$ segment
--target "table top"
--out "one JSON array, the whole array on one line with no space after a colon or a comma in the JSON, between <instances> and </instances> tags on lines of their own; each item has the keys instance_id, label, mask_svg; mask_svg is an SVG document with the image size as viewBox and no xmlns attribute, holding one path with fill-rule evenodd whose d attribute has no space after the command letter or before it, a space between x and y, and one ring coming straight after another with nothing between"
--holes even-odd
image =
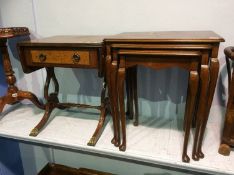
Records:
<instances>
[{"instance_id":1,"label":"table top","mask_svg":"<svg viewBox=\"0 0 234 175\"><path fill-rule=\"evenodd\" d=\"M0 39L12 38L13 37L25 35L29 35L30 34L28 28L24 27L11 27L7 28L0 28Z\"/></svg>"},{"instance_id":2,"label":"table top","mask_svg":"<svg viewBox=\"0 0 234 175\"><path fill-rule=\"evenodd\" d=\"M101 47L103 42L103 39L107 36L95 35L62 35L60 36L55 36L38 39L28 41L24 41L20 43L20 45L29 46L41 46L66 47L66 46L73 47L79 46L80 47Z\"/></svg>"},{"instance_id":3,"label":"table top","mask_svg":"<svg viewBox=\"0 0 234 175\"><path fill-rule=\"evenodd\" d=\"M201 42L199 43L205 42L203 43L210 42L224 42L225 40L220 36L214 32L212 31L160 31L158 32L129 32L121 33L116 35L110 36L104 39L105 42Z\"/></svg>"},{"instance_id":4,"label":"table top","mask_svg":"<svg viewBox=\"0 0 234 175\"><path fill-rule=\"evenodd\" d=\"M174 43L176 42L181 43L179 42L200 43L217 43L226 41L220 36L212 31L162 31L160 32L130 32L122 33L115 35L111 35L107 36L103 35L65 35L48 37L44 38L21 42L20 45L29 46L43 46L48 47L46 46L61 47L101 47L103 42L103 41L108 42L119 42L123 43L128 42L136 42L134 43L143 42L149 43L156 42L160 43L163 42L170 42Z\"/></svg>"}]
</instances>

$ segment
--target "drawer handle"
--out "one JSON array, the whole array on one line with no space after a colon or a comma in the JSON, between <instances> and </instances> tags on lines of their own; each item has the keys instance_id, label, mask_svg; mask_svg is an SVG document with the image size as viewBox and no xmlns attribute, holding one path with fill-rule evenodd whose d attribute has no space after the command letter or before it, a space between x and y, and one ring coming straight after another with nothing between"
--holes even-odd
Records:
<instances>
[{"instance_id":1,"label":"drawer handle","mask_svg":"<svg viewBox=\"0 0 234 175\"><path fill-rule=\"evenodd\" d=\"M77 53L76 53L72 56L73 62L79 62L80 60L80 55Z\"/></svg>"},{"instance_id":2,"label":"drawer handle","mask_svg":"<svg viewBox=\"0 0 234 175\"><path fill-rule=\"evenodd\" d=\"M39 58L40 62L44 62L46 59L46 55L45 55L41 53L40 55L39 53Z\"/></svg>"}]
</instances>

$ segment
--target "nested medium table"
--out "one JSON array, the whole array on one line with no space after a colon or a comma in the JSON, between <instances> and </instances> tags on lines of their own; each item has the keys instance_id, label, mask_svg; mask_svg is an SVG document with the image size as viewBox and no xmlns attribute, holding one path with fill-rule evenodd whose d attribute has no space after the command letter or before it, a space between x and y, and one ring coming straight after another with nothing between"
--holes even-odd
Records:
<instances>
[{"instance_id":1,"label":"nested medium table","mask_svg":"<svg viewBox=\"0 0 234 175\"><path fill-rule=\"evenodd\" d=\"M98 69L98 73L99 77L103 77L103 63L101 58L104 54L103 53L102 46L103 36L56 36L47 38L23 42L18 45L19 47L20 57L22 66L25 73L30 73L34 71L42 68L46 68L47 74L46 80L44 88L44 96L47 102L46 103L45 114L41 120L35 128L31 131L30 135L36 137L47 121L53 109L56 108L63 109L71 107L93 108L101 111L99 122L96 130L93 135L88 144L94 146L99 138L102 130L106 115L108 106L108 99L106 96L106 83L103 84L103 88L101 94L101 106L93 106L85 104L64 103L60 103L58 99L59 85L54 72L54 67L77 68L85 68ZM52 80L55 86L54 92L49 94L49 88L51 80ZM70 83L69 86L73 86Z\"/></svg>"},{"instance_id":2,"label":"nested medium table","mask_svg":"<svg viewBox=\"0 0 234 175\"><path fill-rule=\"evenodd\" d=\"M125 119L125 115L123 105L123 77L125 76L124 72L127 67L134 67L138 65L143 65L149 67L159 68L160 66L154 66L155 62L164 64L161 67L173 67L172 59L167 60L165 64L165 59L154 59L156 57L153 57L155 50L160 50L164 52L166 56L169 52L173 51L176 52L175 56L188 51L197 51L201 52L201 65L198 71L200 77L199 86L196 104L196 110L194 113L196 120L196 129L192 157L194 160L198 160L204 157L201 147L205 129L209 114L217 79L219 67L219 63L217 58L218 54L219 43L225 41L220 36L211 31L181 31L177 32L153 32L125 33L109 37L104 40L107 55L106 58L106 77L109 90L109 95L113 110L114 120L118 120L119 116L122 120L122 131L123 139L120 145L120 136L116 137L112 142L120 146L120 150L124 151L126 148L125 123L123 122ZM183 161L189 161L188 156L183 156ZM147 55L152 57L145 58ZM120 116L119 115L118 111L121 111ZM117 126L120 123L116 122ZM119 125L114 128L119 128ZM133 99L137 97L134 95ZM187 120L188 116L184 118ZM137 126L137 119L135 123ZM161 54L162 58L165 57ZM117 105L119 100L119 106Z\"/></svg>"},{"instance_id":3,"label":"nested medium table","mask_svg":"<svg viewBox=\"0 0 234 175\"><path fill-rule=\"evenodd\" d=\"M44 105L40 103L36 96L33 93L26 91L19 90L15 85L16 81L16 79L14 75L14 70L13 72L12 67L9 55L7 49L7 41L12 38L15 37L23 36L27 36L30 34L28 28L22 27L13 27L9 28L0 28L0 50L2 54L3 64L3 66L7 82L8 87L6 96L0 97L0 113L2 112L5 105L9 104L13 104L25 99L27 99L31 101L38 107L42 109L44 109Z\"/></svg>"}]
</instances>

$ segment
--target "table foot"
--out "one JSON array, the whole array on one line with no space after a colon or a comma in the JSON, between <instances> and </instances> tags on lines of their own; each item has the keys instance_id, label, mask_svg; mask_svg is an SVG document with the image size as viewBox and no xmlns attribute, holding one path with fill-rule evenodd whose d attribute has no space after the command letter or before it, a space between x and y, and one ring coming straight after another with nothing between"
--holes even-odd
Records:
<instances>
[{"instance_id":1,"label":"table foot","mask_svg":"<svg viewBox=\"0 0 234 175\"><path fill-rule=\"evenodd\" d=\"M227 144L221 144L218 151L220 155L221 154L225 156L229 156L231 151L231 147Z\"/></svg>"},{"instance_id":2,"label":"table foot","mask_svg":"<svg viewBox=\"0 0 234 175\"><path fill-rule=\"evenodd\" d=\"M199 157L195 154L194 155L193 153L192 158L194 161L199 161Z\"/></svg>"},{"instance_id":3,"label":"table foot","mask_svg":"<svg viewBox=\"0 0 234 175\"><path fill-rule=\"evenodd\" d=\"M111 143L114 144L116 143L116 140L114 136L111 140Z\"/></svg>"},{"instance_id":4,"label":"table foot","mask_svg":"<svg viewBox=\"0 0 234 175\"><path fill-rule=\"evenodd\" d=\"M126 146L127 145L123 144L119 146L119 150L122 151L126 151Z\"/></svg>"},{"instance_id":5,"label":"table foot","mask_svg":"<svg viewBox=\"0 0 234 175\"><path fill-rule=\"evenodd\" d=\"M138 121L134 121L133 124L134 126L138 126L139 124L139 122Z\"/></svg>"},{"instance_id":6,"label":"table foot","mask_svg":"<svg viewBox=\"0 0 234 175\"><path fill-rule=\"evenodd\" d=\"M186 163L189 163L190 161L190 159L188 155L187 154L183 154L182 157L182 161Z\"/></svg>"},{"instance_id":7,"label":"table foot","mask_svg":"<svg viewBox=\"0 0 234 175\"><path fill-rule=\"evenodd\" d=\"M91 138L87 144L89 146L95 146L97 142L97 138L95 137L91 137Z\"/></svg>"},{"instance_id":8,"label":"table foot","mask_svg":"<svg viewBox=\"0 0 234 175\"><path fill-rule=\"evenodd\" d=\"M100 137L103 130L106 117L106 109L105 105L101 111L100 118L96 129L93 135L87 144L87 145L91 146L95 146Z\"/></svg>"},{"instance_id":9,"label":"table foot","mask_svg":"<svg viewBox=\"0 0 234 175\"><path fill-rule=\"evenodd\" d=\"M31 136L35 137L39 134L39 130L36 128L35 128L30 132L29 136Z\"/></svg>"},{"instance_id":10,"label":"table foot","mask_svg":"<svg viewBox=\"0 0 234 175\"><path fill-rule=\"evenodd\" d=\"M119 147L120 143L118 140L117 141L115 137L114 136L111 140L111 142L114 146Z\"/></svg>"},{"instance_id":11,"label":"table foot","mask_svg":"<svg viewBox=\"0 0 234 175\"><path fill-rule=\"evenodd\" d=\"M198 157L200 158L204 158L206 156L204 154L200 149L197 154Z\"/></svg>"},{"instance_id":12,"label":"table foot","mask_svg":"<svg viewBox=\"0 0 234 175\"><path fill-rule=\"evenodd\" d=\"M29 135L31 136L35 136L34 137L38 135L42 128L44 127L48 120L52 111L55 107L55 104L57 103L49 102L46 104L46 107L44 115L38 124L34 128L30 133ZM53 98L52 96L51 98Z\"/></svg>"}]
</instances>

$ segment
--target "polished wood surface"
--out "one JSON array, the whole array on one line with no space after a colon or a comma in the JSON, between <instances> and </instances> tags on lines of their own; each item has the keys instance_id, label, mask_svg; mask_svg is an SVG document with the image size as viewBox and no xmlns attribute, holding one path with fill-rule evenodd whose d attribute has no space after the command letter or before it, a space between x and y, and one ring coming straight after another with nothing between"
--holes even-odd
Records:
<instances>
[{"instance_id":1,"label":"polished wood surface","mask_svg":"<svg viewBox=\"0 0 234 175\"><path fill-rule=\"evenodd\" d=\"M120 43L126 43L132 42L136 43L141 42L146 42L150 43L154 42L165 43L169 42L171 43L175 43L185 42L190 43L188 42L195 43L213 43L222 42L225 40L220 36L212 31L163 31L159 32L128 32L115 35L108 37L105 38L105 41L109 42Z\"/></svg>"},{"instance_id":2,"label":"polished wood surface","mask_svg":"<svg viewBox=\"0 0 234 175\"><path fill-rule=\"evenodd\" d=\"M222 137L221 138L221 143L219 149L219 153L226 156L229 155L230 155L231 149L234 145L234 72L231 73L231 68L230 64L229 59L234 60L234 47L226 47L224 51L226 58L226 63L228 75L228 87L229 92L228 97L228 101L226 109L225 119Z\"/></svg>"},{"instance_id":3,"label":"polished wood surface","mask_svg":"<svg viewBox=\"0 0 234 175\"><path fill-rule=\"evenodd\" d=\"M29 100L36 105L39 109L44 109L44 106L33 93L27 91L23 91L18 89L15 84L16 83L16 79L14 75L14 71L13 71L9 55L7 48L7 42L9 38L20 36L27 35L25 36L29 35L29 32L27 28L22 27L19 27L15 28L0 28L0 50L2 55L3 63L3 67L8 87L6 95L2 97L0 97L0 113L2 112L5 106L5 105L9 104L11 105L18 102L26 99Z\"/></svg>"},{"instance_id":4,"label":"polished wood surface","mask_svg":"<svg viewBox=\"0 0 234 175\"><path fill-rule=\"evenodd\" d=\"M30 73L38 69L46 68L47 76L44 88L44 97L46 100L45 111L44 115L41 120L33 129L30 134L32 136L37 136L44 127L50 116L50 115L54 108L64 109L74 107L89 108L93 108L99 110L101 112L98 124L96 129L93 135L88 143L89 146L94 146L98 140L101 134L104 125L107 112L110 112L109 107L109 101L107 96L106 98L106 85L104 81L103 88L101 94L101 106L92 106L87 104L83 104L65 103L59 102L58 96L59 90L59 84L57 80L56 76L54 72L54 67L81 68L93 68L98 69L100 78L102 77L104 71L102 70L105 66L101 62L101 58L103 54L102 45L103 36L55 36L51 37L28 41L22 42L18 44L18 48L20 53L20 57L22 66L25 73ZM52 81L54 85L54 92L49 93L49 87L51 84Z\"/></svg>"},{"instance_id":5,"label":"polished wood surface","mask_svg":"<svg viewBox=\"0 0 234 175\"><path fill-rule=\"evenodd\" d=\"M103 39L108 36L94 35L87 35L89 36L83 35L57 35L59 36L45 37L47 38L36 39L29 41L22 42L23 45L28 46L44 46L49 47L47 46L60 47L86 47L84 46L91 47L101 47L102 45Z\"/></svg>"},{"instance_id":6,"label":"polished wood surface","mask_svg":"<svg viewBox=\"0 0 234 175\"><path fill-rule=\"evenodd\" d=\"M137 93L136 88L130 86L135 82L129 78L131 74L131 67L133 66L142 65L156 69L177 66L189 70L191 65L187 62L193 57L185 57L176 63L183 54L190 51L197 51L201 53L201 62L200 67L196 70L200 78L194 78L194 73L190 71L191 84L198 85L197 94L194 101L194 96L195 93L188 89L188 95L193 96L187 99L186 112L184 129L188 130L187 119L189 114L193 115L197 126L196 131L192 157L194 160L198 160L204 157L201 147L205 128L213 98L215 88L217 80L217 74L219 67L217 56L218 56L219 43L224 41L224 39L212 31L181 31L173 32L168 32L134 32L118 34L104 39L104 41L106 48L106 53L110 68L106 72L108 80L109 76L111 81L107 81L110 92L110 101L114 109L113 117L117 120L122 119L122 133L123 137L120 146L120 150L125 150L126 146L125 125L125 111L123 103L123 97L122 92L123 82L122 78L126 76L126 81L131 81L127 83L127 95L129 99L127 105L127 114L129 114L132 119L134 115L135 110L138 114L138 109L133 109L134 99L133 93L130 93L131 89L135 89L135 93ZM185 145L182 157L183 161L188 162L189 160L185 153L187 152ZM149 57L153 53L158 50L158 55L163 54L159 57ZM166 53L169 51L175 51L170 54L175 56L170 58L169 59L168 55L161 56ZM190 106L194 102L196 111L191 112ZM121 142L120 141L118 137L113 139L115 144ZM124 55L125 59L117 55L122 52ZM116 107L116 101L120 101L119 106ZM136 50L138 50L137 56L133 54ZM120 59L124 60L124 64L122 66ZM156 64L152 64L154 62L163 64L160 65ZM204 94L206 101L202 100L203 96ZM116 126L116 133L118 130L118 126ZM119 97L115 97L117 93ZM187 139L185 136L185 144ZM198 84L196 79L199 79Z\"/></svg>"}]
</instances>

